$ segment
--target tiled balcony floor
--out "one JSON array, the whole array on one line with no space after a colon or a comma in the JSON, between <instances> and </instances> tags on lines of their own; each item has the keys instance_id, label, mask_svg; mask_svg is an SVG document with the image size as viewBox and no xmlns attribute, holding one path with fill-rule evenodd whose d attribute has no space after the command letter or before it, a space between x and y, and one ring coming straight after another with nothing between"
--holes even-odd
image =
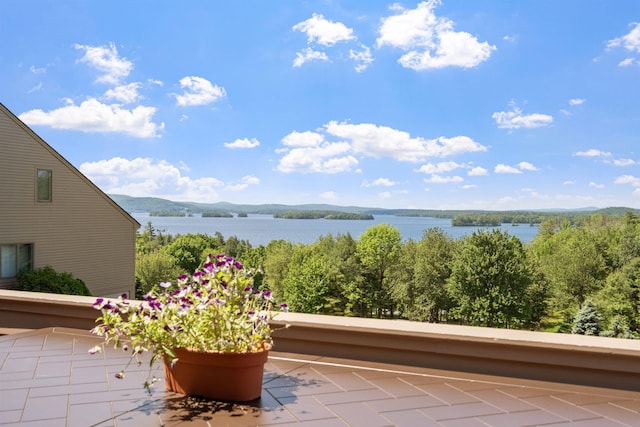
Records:
<instances>
[{"instance_id":1,"label":"tiled balcony floor","mask_svg":"<svg viewBox=\"0 0 640 427\"><path fill-rule=\"evenodd\" d=\"M262 399L250 404L232 404L202 400L165 392L162 383L156 384L153 395L147 395L141 387L144 365L139 372L128 370L126 379L116 380L113 375L125 365L128 357L119 351L109 350L104 354L88 355L87 350L100 341L84 331L60 328L52 328L0 337L0 424L27 426L241 426L433 426L459 427L466 426L640 426L640 392L634 392L484 376L400 366L272 352L265 371Z\"/></svg>"}]
</instances>

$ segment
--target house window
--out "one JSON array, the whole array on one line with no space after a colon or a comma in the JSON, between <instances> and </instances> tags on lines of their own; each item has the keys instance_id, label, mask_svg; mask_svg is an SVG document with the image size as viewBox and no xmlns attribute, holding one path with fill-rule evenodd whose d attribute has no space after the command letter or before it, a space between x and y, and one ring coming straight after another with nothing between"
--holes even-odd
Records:
<instances>
[{"instance_id":1,"label":"house window","mask_svg":"<svg viewBox=\"0 0 640 427\"><path fill-rule=\"evenodd\" d=\"M16 277L21 271L33 269L33 244L2 244L0 247L0 279Z\"/></svg>"},{"instance_id":2,"label":"house window","mask_svg":"<svg viewBox=\"0 0 640 427\"><path fill-rule=\"evenodd\" d=\"M52 170L38 169L37 172L37 202L52 202Z\"/></svg>"}]
</instances>

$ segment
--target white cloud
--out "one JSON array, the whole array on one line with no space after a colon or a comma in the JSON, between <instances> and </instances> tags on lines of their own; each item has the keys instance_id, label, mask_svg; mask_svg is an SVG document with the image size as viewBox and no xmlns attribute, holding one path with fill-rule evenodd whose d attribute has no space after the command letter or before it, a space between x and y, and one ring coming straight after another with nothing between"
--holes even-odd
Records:
<instances>
[{"instance_id":1,"label":"white cloud","mask_svg":"<svg viewBox=\"0 0 640 427\"><path fill-rule=\"evenodd\" d=\"M494 169L494 173L501 174L520 174L524 171L535 171L540 170L535 166L528 162L521 162L515 167L503 164L496 165Z\"/></svg>"},{"instance_id":2,"label":"white cloud","mask_svg":"<svg viewBox=\"0 0 640 427\"><path fill-rule=\"evenodd\" d=\"M307 35L307 43L308 47L296 53L296 57L293 61L293 67L300 67L308 62L315 61L331 62L326 50L341 42L357 41L357 37L353 34L353 30L340 22L334 22L327 19L322 15L314 13L312 17L293 26L292 30L302 32ZM371 54L370 48L360 43L359 49L350 49L347 57L355 62L355 71L359 73L365 71L374 60ZM319 45L324 50L316 50ZM344 54L339 58L345 58Z\"/></svg>"},{"instance_id":3,"label":"white cloud","mask_svg":"<svg viewBox=\"0 0 640 427\"><path fill-rule=\"evenodd\" d=\"M622 46L627 50L634 52L640 53L640 23L631 23L632 28L629 33L621 37L610 40L607 45L609 49Z\"/></svg>"},{"instance_id":4,"label":"white cloud","mask_svg":"<svg viewBox=\"0 0 640 427\"><path fill-rule=\"evenodd\" d=\"M30 89L29 89L28 93L33 93L38 91L42 89L44 83L40 82L38 84Z\"/></svg>"},{"instance_id":5,"label":"white cloud","mask_svg":"<svg viewBox=\"0 0 640 427\"><path fill-rule=\"evenodd\" d=\"M638 162L632 159L616 159L612 162L616 166L622 167L631 166L638 164Z\"/></svg>"},{"instance_id":6,"label":"white cloud","mask_svg":"<svg viewBox=\"0 0 640 427\"><path fill-rule=\"evenodd\" d=\"M194 179L183 175L180 168L164 160L156 160L148 158L136 158L132 160L117 157L107 160L82 163L79 169L105 192L115 194L125 194L133 196L148 196L165 198L170 200L183 201L213 202L219 200L219 195L215 188L223 187L224 183L217 178L207 177Z\"/></svg>"},{"instance_id":7,"label":"white cloud","mask_svg":"<svg viewBox=\"0 0 640 427\"><path fill-rule=\"evenodd\" d=\"M577 98L573 99L570 99L568 102L570 106L575 106L584 104L586 101L585 99Z\"/></svg>"},{"instance_id":8,"label":"white cloud","mask_svg":"<svg viewBox=\"0 0 640 427\"><path fill-rule=\"evenodd\" d=\"M497 123L499 128L513 129L526 128L535 128L550 125L553 121L553 117L549 115L538 113L523 115L522 110L516 106L512 104L512 111L502 112L493 112L492 117Z\"/></svg>"},{"instance_id":9,"label":"white cloud","mask_svg":"<svg viewBox=\"0 0 640 427\"><path fill-rule=\"evenodd\" d=\"M84 51L84 56L76 62L85 63L102 73L97 79L98 82L115 85L128 76L133 68L133 63L126 59L120 57L114 44L110 42L109 46L92 46L75 44L75 48Z\"/></svg>"},{"instance_id":10,"label":"white cloud","mask_svg":"<svg viewBox=\"0 0 640 427\"><path fill-rule=\"evenodd\" d=\"M177 105L182 106L198 106L210 104L226 96L226 92L224 88L217 85L213 85L210 81L201 77L193 76L186 76L179 81L180 85L185 91L181 94L174 94L177 101Z\"/></svg>"},{"instance_id":11,"label":"white cloud","mask_svg":"<svg viewBox=\"0 0 640 427\"><path fill-rule=\"evenodd\" d=\"M594 188L601 189L605 187L604 184L601 184L593 182L589 182L589 185L587 185L591 188Z\"/></svg>"},{"instance_id":12,"label":"white cloud","mask_svg":"<svg viewBox=\"0 0 640 427\"><path fill-rule=\"evenodd\" d=\"M624 175L617 177L614 182L616 184L630 184L635 187L640 187L640 178L636 177L632 175Z\"/></svg>"},{"instance_id":13,"label":"white cloud","mask_svg":"<svg viewBox=\"0 0 640 427\"><path fill-rule=\"evenodd\" d=\"M250 185L256 185L260 183L260 179L252 175L248 175L241 178L240 182L227 184L225 188L230 191L241 191L245 189Z\"/></svg>"},{"instance_id":14,"label":"white cloud","mask_svg":"<svg viewBox=\"0 0 640 427\"><path fill-rule=\"evenodd\" d=\"M366 180L362 182L362 186L365 187L382 186L387 187L391 187L396 185L398 184L394 181L387 178L385 178L381 177L377 179L370 183Z\"/></svg>"},{"instance_id":15,"label":"white cloud","mask_svg":"<svg viewBox=\"0 0 640 427\"><path fill-rule=\"evenodd\" d=\"M378 197L382 200L386 200L392 197L392 193L388 191L386 191L378 193Z\"/></svg>"},{"instance_id":16,"label":"white cloud","mask_svg":"<svg viewBox=\"0 0 640 427\"><path fill-rule=\"evenodd\" d=\"M572 185L576 183L576 181L574 180L568 180L563 182L563 185Z\"/></svg>"},{"instance_id":17,"label":"white cloud","mask_svg":"<svg viewBox=\"0 0 640 427\"><path fill-rule=\"evenodd\" d=\"M403 66L417 71L452 66L467 68L472 68L487 60L496 47L486 42L479 42L477 38L466 32L454 32L454 23L449 19L435 16L434 9L440 4L440 0L429 0L419 3L415 9L405 9L395 3L392 8L397 14L384 18L379 29L379 36L376 41L378 47L389 46L401 49L407 52L397 61Z\"/></svg>"},{"instance_id":18,"label":"white cloud","mask_svg":"<svg viewBox=\"0 0 640 427\"><path fill-rule=\"evenodd\" d=\"M325 143L316 147L308 147L294 148L290 150L281 158L277 168L280 172L289 173L297 172L300 173L336 173L350 171L354 169L358 164L358 160L351 155L347 154L350 149L349 144L342 142L335 143Z\"/></svg>"},{"instance_id":19,"label":"white cloud","mask_svg":"<svg viewBox=\"0 0 640 427\"><path fill-rule=\"evenodd\" d=\"M460 188L465 190L470 189L477 188L478 186L474 184L466 184L468 185L464 185L460 186Z\"/></svg>"},{"instance_id":20,"label":"white cloud","mask_svg":"<svg viewBox=\"0 0 640 427\"><path fill-rule=\"evenodd\" d=\"M424 180L425 183L443 184L452 183L457 183L465 181L462 177L458 176L442 176L437 174L433 174L430 178Z\"/></svg>"},{"instance_id":21,"label":"white cloud","mask_svg":"<svg viewBox=\"0 0 640 427\"><path fill-rule=\"evenodd\" d=\"M344 122L332 121L323 126L326 135L310 131L303 132L293 131L281 140L285 148L278 148L276 152L283 155L276 169L284 173L298 172L307 173L311 172L334 173L354 170L360 172L356 167L359 163L355 155L377 158L390 158L398 161L411 162L422 161L429 157L443 157L470 152L486 151L486 147L465 136L458 136L450 138L441 137L431 140L418 137L414 139L406 132L387 127L370 124L351 124ZM337 137L341 141L331 142L326 139L330 137ZM453 164L444 162L439 168L448 167Z\"/></svg>"},{"instance_id":22,"label":"white cloud","mask_svg":"<svg viewBox=\"0 0 640 427\"><path fill-rule=\"evenodd\" d=\"M636 177L632 175L623 175L615 179L614 183L617 184L627 184L631 185L631 186L636 189L631 193L635 196L640 196L640 178Z\"/></svg>"},{"instance_id":23,"label":"white cloud","mask_svg":"<svg viewBox=\"0 0 640 427\"><path fill-rule=\"evenodd\" d=\"M624 48L625 50L636 54L640 54L640 23L630 23L631 30L625 35L608 41L607 46L607 50L609 50L620 47ZM640 59L637 57L628 57L618 63L618 66L623 67L634 65L640 65Z\"/></svg>"},{"instance_id":24,"label":"white cloud","mask_svg":"<svg viewBox=\"0 0 640 427\"><path fill-rule=\"evenodd\" d=\"M342 157L333 157L326 160L321 164L321 168L324 173L337 173L349 171L354 169L358 165L358 161L355 157L351 156L344 156Z\"/></svg>"},{"instance_id":25,"label":"white cloud","mask_svg":"<svg viewBox=\"0 0 640 427\"><path fill-rule=\"evenodd\" d=\"M124 85L120 85L106 91L103 97L106 99L119 101L125 103L132 103L137 101L140 99L140 95L138 91L141 87L141 83L136 82Z\"/></svg>"},{"instance_id":26,"label":"white cloud","mask_svg":"<svg viewBox=\"0 0 640 427\"><path fill-rule=\"evenodd\" d=\"M191 170L191 169L186 163L181 160L180 162L179 160L179 166L180 170L184 171L185 172L190 172Z\"/></svg>"},{"instance_id":27,"label":"white cloud","mask_svg":"<svg viewBox=\"0 0 640 427\"><path fill-rule=\"evenodd\" d=\"M351 124L344 122L331 121L325 125L327 133L350 141L353 152L367 156L377 158L386 157L395 159L399 161L415 162L422 161L428 157L442 157L469 152L486 151L486 147L465 136L458 136L450 138L441 137L431 140L424 139L420 137L412 138L409 133L388 127L365 123L361 124Z\"/></svg>"},{"instance_id":28,"label":"white cloud","mask_svg":"<svg viewBox=\"0 0 640 427\"><path fill-rule=\"evenodd\" d=\"M484 176L488 175L488 173L487 169L477 166L479 167L473 167L468 173L469 176Z\"/></svg>"},{"instance_id":29,"label":"white cloud","mask_svg":"<svg viewBox=\"0 0 640 427\"><path fill-rule=\"evenodd\" d=\"M282 139L283 145L291 147L316 147L320 145L324 140L324 136L318 133L309 131L301 132L293 131Z\"/></svg>"},{"instance_id":30,"label":"white cloud","mask_svg":"<svg viewBox=\"0 0 640 427\"><path fill-rule=\"evenodd\" d=\"M635 64L640 64L640 61L632 57L628 57L618 63L618 66L623 67L631 66Z\"/></svg>"},{"instance_id":31,"label":"white cloud","mask_svg":"<svg viewBox=\"0 0 640 427\"><path fill-rule=\"evenodd\" d=\"M325 46L332 46L341 41L346 41L354 39L353 30L349 28L340 22L333 22L325 19L323 15L314 13L312 17L293 26L292 30L306 33L308 44L315 43Z\"/></svg>"},{"instance_id":32,"label":"white cloud","mask_svg":"<svg viewBox=\"0 0 640 427\"><path fill-rule=\"evenodd\" d=\"M30 71L34 74L38 74L45 73L47 68L43 67L38 68L33 65L31 66L30 67Z\"/></svg>"},{"instance_id":33,"label":"white cloud","mask_svg":"<svg viewBox=\"0 0 640 427\"><path fill-rule=\"evenodd\" d=\"M424 165L420 167L417 171L422 173L433 174L452 171L453 170L464 167L464 165L459 164L455 162L441 162L436 164L430 163Z\"/></svg>"},{"instance_id":34,"label":"white cloud","mask_svg":"<svg viewBox=\"0 0 640 427\"><path fill-rule=\"evenodd\" d=\"M237 139L231 142L224 143L224 147L232 149L245 149L254 148L260 145L260 142L256 138L252 138L250 141L247 137L243 139Z\"/></svg>"},{"instance_id":35,"label":"white cloud","mask_svg":"<svg viewBox=\"0 0 640 427\"><path fill-rule=\"evenodd\" d=\"M144 106L138 106L130 110L124 109L116 104L104 104L93 98L89 98L76 106L72 101L68 101L68 105L48 112L39 109L31 110L21 114L19 118L27 124L45 126L58 129L76 130L86 132L117 132L140 138L160 137L160 133L164 128L164 123L153 123L153 117L157 108Z\"/></svg>"},{"instance_id":36,"label":"white cloud","mask_svg":"<svg viewBox=\"0 0 640 427\"><path fill-rule=\"evenodd\" d=\"M519 170L534 171L540 170L537 167L532 164L528 162L521 162L518 165Z\"/></svg>"},{"instance_id":37,"label":"white cloud","mask_svg":"<svg viewBox=\"0 0 640 427\"><path fill-rule=\"evenodd\" d=\"M612 155L610 154L612 153L603 151L596 149L588 149L590 150L577 152L573 155L577 156L584 157L608 157Z\"/></svg>"},{"instance_id":38,"label":"white cloud","mask_svg":"<svg viewBox=\"0 0 640 427\"><path fill-rule=\"evenodd\" d=\"M503 164L497 164L494 169L494 173L501 174L520 174L523 172L522 171L514 167Z\"/></svg>"},{"instance_id":39,"label":"white cloud","mask_svg":"<svg viewBox=\"0 0 640 427\"><path fill-rule=\"evenodd\" d=\"M356 64L355 68L356 72L361 72L365 71L368 67L374 60L371 54L369 47L362 45L360 51L356 51L350 48L349 54L349 58L355 60Z\"/></svg>"},{"instance_id":40,"label":"white cloud","mask_svg":"<svg viewBox=\"0 0 640 427\"><path fill-rule=\"evenodd\" d=\"M316 51L308 47L301 52L296 52L296 57L293 62L293 67L300 67L305 63L311 61L330 61L326 53L320 51Z\"/></svg>"}]
</instances>

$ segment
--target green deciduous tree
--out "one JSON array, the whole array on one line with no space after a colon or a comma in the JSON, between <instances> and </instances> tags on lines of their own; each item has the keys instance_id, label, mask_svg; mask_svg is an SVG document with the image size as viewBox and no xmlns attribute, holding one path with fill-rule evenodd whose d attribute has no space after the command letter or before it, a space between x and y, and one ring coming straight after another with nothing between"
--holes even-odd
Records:
<instances>
[{"instance_id":1,"label":"green deciduous tree","mask_svg":"<svg viewBox=\"0 0 640 427\"><path fill-rule=\"evenodd\" d=\"M366 309L362 299L364 278L362 272L362 266L357 255L357 242L349 233L337 235L333 251L333 256L339 272L339 278L336 283L337 289L337 299L333 306L336 314L342 314L350 316L354 315L365 316Z\"/></svg>"},{"instance_id":2,"label":"green deciduous tree","mask_svg":"<svg viewBox=\"0 0 640 427\"><path fill-rule=\"evenodd\" d=\"M594 298L600 309L604 322L610 322L617 318L621 319L632 331L640 332L640 257L632 259L628 262L620 269L610 274L607 278L604 287L596 294Z\"/></svg>"},{"instance_id":3,"label":"green deciduous tree","mask_svg":"<svg viewBox=\"0 0 640 427\"><path fill-rule=\"evenodd\" d=\"M394 306L391 296L391 287L387 276L391 266L397 262L400 255L401 245L401 236L399 230L384 223L368 228L357 240L356 253L362 265L365 279L363 301L368 307L366 311L380 318L386 312L389 316L393 316Z\"/></svg>"},{"instance_id":4,"label":"green deciduous tree","mask_svg":"<svg viewBox=\"0 0 640 427\"><path fill-rule=\"evenodd\" d=\"M297 246L289 263L288 271L283 281L284 297L291 311L310 313L322 313L329 302L334 273L324 254L314 250L314 246Z\"/></svg>"},{"instance_id":5,"label":"green deciduous tree","mask_svg":"<svg viewBox=\"0 0 640 427\"><path fill-rule=\"evenodd\" d=\"M147 293L162 282L166 281L175 283L178 276L187 272L181 270L176 261L172 256L162 251L157 251L149 253L137 253L136 258L135 275L137 279L137 284L136 295L141 296Z\"/></svg>"},{"instance_id":6,"label":"green deciduous tree","mask_svg":"<svg viewBox=\"0 0 640 427\"><path fill-rule=\"evenodd\" d=\"M222 253L237 259L241 258L244 253L251 248L249 241L243 239L242 241L235 236L229 236L225 241L223 247Z\"/></svg>"},{"instance_id":7,"label":"green deciduous tree","mask_svg":"<svg viewBox=\"0 0 640 427\"><path fill-rule=\"evenodd\" d=\"M441 314L447 311L452 304L446 288L447 281L451 273L451 264L456 246L456 242L440 228L432 228L425 231L422 238L419 242L407 242L403 247L401 259L399 263L403 276L396 283L394 290L394 297L402 304L405 317L411 320L437 322L441 320Z\"/></svg>"},{"instance_id":8,"label":"green deciduous tree","mask_svg":"<svg viewBox=\"0 0 640 427\"><path fill-rule=\"evenodd\" d=\"M283 281L287 274L289 267L289 263L293 254L294 246L291 242L283 240L272 240L266 247L265 251L264 270L264 285L272 291L276 299L280 301L284 301L284 296Z\"/></svg>"},{"instance_id":9,"label":"green deciduous tree","mask_svg":"<svg viewBox=\"0 0 640 427\"><path fill-rule=\"evenodd\" d=\"M266 248L262 245L255 247L250 247L245 251L242 254L238 259L246 268L254 269L254 287L257 289L268 289L263 285L264 277L264 267L266 256Z\"/></svg>"},{"instance_id":10,"label":"green deciduous tree","mask_svg":"<svg viewBox=\"0 0 640 427\"><path fill-rule=\"evenodd\" d=\"M529 250L527 253L527 260L531 277L531 284L527 287L525 300L527 305L528 318L527 319L527 326L533 329L537 328L548 313L548 302L550 285L548 280L536 257Z\"/></svg>"},{"instance_id":11,"label":"green deciduous tree","mask_svg":"<svg viewBox=\"0 0 640 427\"><path fill-rule=\"evenodd\" d=\"M172 256L176 261L177 265L186 273L193 273L200 265L202 261L209 254L213 254L222 253L224 248L220 244L220 239L204 234L200 233L196 234L187 234L178 236L168 245L161 248L165 253Z\"/></svg>"},{"instance_id":12,"label":"green deciduous tree","mask_svg":"<svg viewBox=\"0 0 640 427\"><path fill-rule=\"evenodd\" d=\"M472 324L479 325L508 327L514 323L522 323L527 319L525 295L531 280L523 246L519 239L499 230L475 232L463 239L453 259L449 284L450 294L457 304L455 311L464 319Z\"/></svg>"},{"instance_id":13,"label":"green deciduous tree","mask_svg":"<svg viewBox=\"0 0 640 427\"><path fill-rule=\"evenodd\" d=\"M573 304L582 305L587 298L600 288L607 273L607 269L602 250L598 246L591 233L584 229L567 227L561 230L540 244L534 245L534 252L538 259L538 263L553 286L555 301L559 309L565 309Z\"/></svg>"}]
</instances>

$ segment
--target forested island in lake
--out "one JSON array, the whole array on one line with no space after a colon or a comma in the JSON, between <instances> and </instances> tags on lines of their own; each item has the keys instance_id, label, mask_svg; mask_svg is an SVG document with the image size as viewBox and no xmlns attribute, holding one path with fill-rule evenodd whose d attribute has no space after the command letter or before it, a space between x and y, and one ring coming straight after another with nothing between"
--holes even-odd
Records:
<instances>
[{"instance_id":1,"label":"forested island in lake","mask_svg":"<svg viewBox=\"0 0 640 427\"><path fill-rule=\"evenodd\" d=\"M292 219L322 219L345 220L372 220L374 219L373 215L360 213L347 212L329 211L307 210L294 210L290 211L286 211L273 214L273 218Z\"/></svg>"},{"instance_id":2,"label":"forested island in lake","mask_svg":"<svg viewBox=\"0 0 640 427\"><path fill-rule=\"evenodd\" d=\"M193 216L193 214L189 212L181 211L152 211L148 214L151 216L160 217L184 217Z\"/></svg>"},{"instance_id":3,"label":"forested island in lake","mask_svg":"<svg viewBox=\"0 0 640 427\"><path fill-rule=\"evenodd\" d=\"M203 218L233 218L232 214L228 212L214 211L210 211L208 212L202 212L202 214L201 214Z\"/></svg>"}]
</instances>

